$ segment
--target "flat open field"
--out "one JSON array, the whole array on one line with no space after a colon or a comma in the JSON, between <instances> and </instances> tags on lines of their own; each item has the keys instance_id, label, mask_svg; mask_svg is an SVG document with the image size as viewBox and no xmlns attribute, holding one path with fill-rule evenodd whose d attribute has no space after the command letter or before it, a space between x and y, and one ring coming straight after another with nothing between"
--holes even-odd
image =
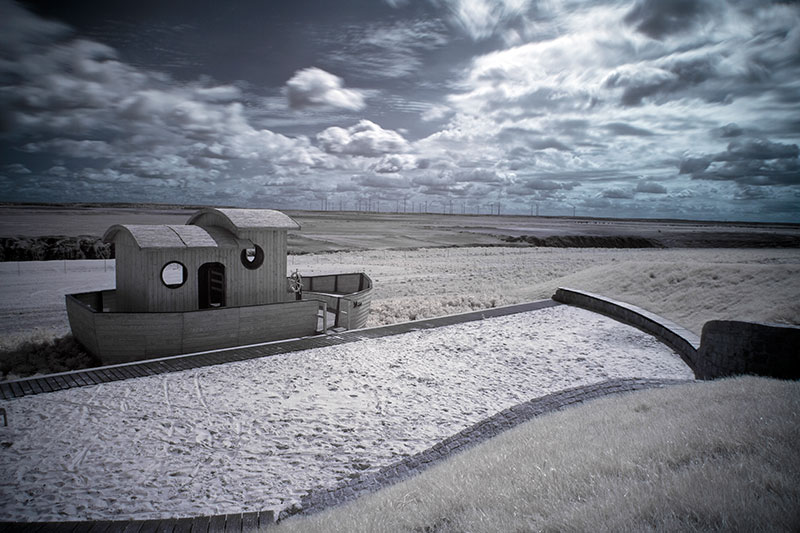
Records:
<instances>
[{"instance_id":1,"label":"flat open field","mask_svg":"<svg viewBox=\"0 0 800 533\"><path fill-rule=\"evenodd\" d=\"M504 237L532 236L540 238L572 236L599 237L638 237L655 240L667 247L747 247L800 246L800 225L678 221L653 221L550 217L344 212L287 211L303 228L289 234L290 253L310 253L322 251L464 246L508 245ZM69 236L88 235L101 236L112 224L183 224L197 209L176 207L93 207L61 206L7 206L0 206L0 237L65 235Z\"/></svg>"}]
</instances>

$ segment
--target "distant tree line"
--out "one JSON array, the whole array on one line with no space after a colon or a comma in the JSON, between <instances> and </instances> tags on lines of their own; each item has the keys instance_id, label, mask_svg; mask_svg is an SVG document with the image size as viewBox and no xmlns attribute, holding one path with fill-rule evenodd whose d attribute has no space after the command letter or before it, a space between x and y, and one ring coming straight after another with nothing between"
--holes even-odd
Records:
<instances>
[{"instance_id":1,"label":"distant tree line","mask_svg":"<svg viewBox=\"0 0 800 533\"><path fill-rule=\"evenodd\" d=\"M110 259L114 258L113 244L103 242L101 237L82 235L77 237L57 236L23 237L8 237L0 238L0 261L35 261L77 259Z\"/></svg>"}]
</instances>

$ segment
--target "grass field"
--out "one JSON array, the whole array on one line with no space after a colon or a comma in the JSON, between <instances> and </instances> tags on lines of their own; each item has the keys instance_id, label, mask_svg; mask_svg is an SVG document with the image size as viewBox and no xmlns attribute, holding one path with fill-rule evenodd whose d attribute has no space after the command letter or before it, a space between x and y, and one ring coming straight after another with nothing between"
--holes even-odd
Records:
<instances>
[{"instance_id":1,"label":"grass field","mask_svg":"<svg viewBox=\"0 0 800 533\"><path fill-rule=\"evenodd\" d=\"M456 456L411 479L337 508L307 517L289 518L271 532L408 532L585 531L797 531L800 526L800 462L796 444L800 438L800 383L744 377L640 392L603 399L538 418Z\"/></svg>"}]
</instances>

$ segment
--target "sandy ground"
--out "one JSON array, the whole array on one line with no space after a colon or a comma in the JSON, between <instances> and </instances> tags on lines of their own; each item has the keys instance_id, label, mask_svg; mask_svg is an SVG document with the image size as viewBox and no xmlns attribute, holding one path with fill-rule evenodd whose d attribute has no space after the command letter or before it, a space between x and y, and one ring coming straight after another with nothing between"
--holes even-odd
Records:
<instances>
[{"instance_id":1,"label":"sandy ground","mask_svg":"<svg viewBox=\"0 0 800 533\"><path fill-rule=\"evenodd\" d=\"M476 422L514 404L561 389L617 377L693 378L690 370L670 349L638 330L581 309L562 306L539 311L263 359L29 397L2 403L9 416L9 428L0 428L0 520L37 520L171 517L286 508L309 489L334 485L345 478L378 469L404 455L416 453Z\"/></svg>"}]
</instances>

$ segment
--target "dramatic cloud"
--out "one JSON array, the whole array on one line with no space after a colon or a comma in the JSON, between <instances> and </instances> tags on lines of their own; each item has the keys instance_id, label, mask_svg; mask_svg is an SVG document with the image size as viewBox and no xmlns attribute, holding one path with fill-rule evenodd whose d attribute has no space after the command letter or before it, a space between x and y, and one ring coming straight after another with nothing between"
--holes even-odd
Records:
<instances>
[{"instance_id":1,"label":"dramatic cloud","mask_svg":"<svg viewBox=\"0 0 800 533\"><path fill-rule=\"evenodd\" d=\"M0 150L0 199L7 201L66 200L161 201L301 208L354 207L354 199L367 197L388 206L401 194L410 202L449 212L453 200L474 209L531 214L534 202L543 215L642 216L800 221L800 114L800 5L794 2L647 0L596 1L468 0L363 0L308 8L294 2L246 2L240 11L209 4L189 18L180 4L163 3L156 25L151 12L115 2L63 9L37 3L37 14L7 0L0 0Z\"/></svg>"},{"instance_id":2,"label":"dramatic cloud","mask_svg":"<svg viewBox=\"0 0 800 533\"><path fill-rule=\"evenodd\" d=\"M617 188L612 189L608 189L601 192L600 196L604 198L621 199L628 199L633 198L633 192L624 190Z\"/></svg>"},{"instance_id":3,"label":"dramatic cloud","mask_svg":"<svg viewBox=\"0 0 800 533\"><path fill-rule=\"evenodd\" d=\"M320 107L357 111L365 108L364 94L357 90L344 88L342 79L319 68L312 67L300 70L286 83L287 94L290 107L297 109Z\"/></svg>"},{"instance_id":4,"label":"dramatic cloud","mask_svg":"<svg viewBox=\"0 0 800 533\"><path fill-rule=\"evenodd\" d=\"M706 180L732 181L747 185L766 186L772 185L783 186L800 185L800 150L796 144L787 144L772 142L765 139L737 139L729 144L726 151L713 155L683 160L680 165L680 173L691 174L693 179Z\"/></svg>"},{"instance_id":5,"label":"dramatic cloud","mask_svg":"<svg viewBox=\"0 0 800 533\"><path fill-rule=\"evenodd\" d=\"M708 17L712 15L715 2L711 0L639 0L625 17L627 23L635 25L637 30L655 39L661 39L671 34L688 31L700 24Z\"/></svg>"},{"instance_id":6,"label":"dramatic cloud","mask_svg":"<svg viewBox=\"0 0 800 533\"><path fill-rule=\"evenodd\" d=\"M321 61L324 67L346 70L362 78L374 79L379 78L398 79L417 73L423 68L425 55L446 45L447 41L444 24L436 20L403 20L370 25L356 24L344 26L340 33L313 36L328 49Z\"/></svg>"},{"instance_id":7,"label":"dramatic cloud","mask_svg":"<svg viewBox=\"0 0 800 533\"><path fill-rule=\"evenodd\" d=\"M403 152L408 149L408 143L401 135L394 131L386 130L369 120L363 120L350 128L332 127L320 132L316 138L324 150L330 153L369 156L379 156L386 154Z\"/></svg>"},{"instance_id":8,"label":"dramatic cloud","mask_svg":"<svg viewBox=\"0 0 800 533\"><path fill-rule=\"evenodd\" d=\"M408 154L392 154L381 157L381 159L371 166L371 170L378 173L396 173L405 170L412 170L419 167L419 163L414 155Z\"/></svg>"},{"instance_id":9,"label":"dramatic cloud","mask_svg":"<svg viewBox=\"0 0 800 533\"><path fill-rule=\"evenodd\" d=\"M635 192L647 193L652 194L665 194L669 191L662 185L656 182L643 180L636 183Z\"/></svg>"}]
</instances>

